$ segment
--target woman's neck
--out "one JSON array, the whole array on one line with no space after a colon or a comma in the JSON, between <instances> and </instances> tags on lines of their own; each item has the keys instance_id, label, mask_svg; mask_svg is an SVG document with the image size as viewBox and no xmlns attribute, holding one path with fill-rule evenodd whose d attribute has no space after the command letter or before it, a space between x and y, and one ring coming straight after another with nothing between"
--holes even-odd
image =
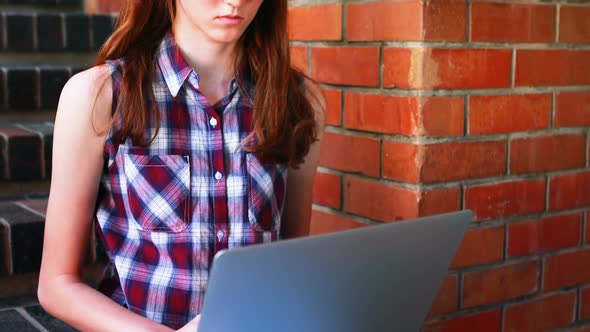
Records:
<instances>
[{"instance_id":1,"label":"woman's neck","mask_svg":"<svg viewBox=\"0 0 590 332\"><path fill-rule=\"evenodd\" d=\"M222 98L227 91L227 87L236 74L234 70L235 55L236 43L229 44L217 43L207 38L206 35L191 25L189 21L177 17L172 28L175 40L188 64L199 74L200 78L199 87L207 96L212 103Z\"/></svg>"}]
</instances>

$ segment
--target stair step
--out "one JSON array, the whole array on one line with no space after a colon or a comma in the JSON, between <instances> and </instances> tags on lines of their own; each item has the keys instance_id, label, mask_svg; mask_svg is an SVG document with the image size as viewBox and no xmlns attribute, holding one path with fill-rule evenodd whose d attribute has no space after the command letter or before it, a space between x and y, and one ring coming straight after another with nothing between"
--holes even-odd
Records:
<instances>
[{"instance_id":1,"label":"stair step","mask_svg":"<svg viewBox=\"0 0 590 332\"><path fill-rule=\"evenodd\" d=\"M28 199L9 201L0 201L0 249L0 278L9 276L22 275L39 272L42 254L45 219L47 207L47 197L39 199ZM108 259L93 230L84 262L85 267L93 265L104 266Z\"/></svg>"},{"instance_id":2,"label":"stair step","mask_svg":"<svg viewBox=\"0 0 590 332\"><path fill-rule=\"evenodd\" d=\"M19 122L54 122L56 114L56 110L45 110L41 111L37 110L20 110L14 111L0 113L0 123Z\"/></svg>"},{"instance_id":3,"label":"stair step","mask_svg":"<svg viewBox=\"0 0 590 332\"><path fill-rule=\"evenodd\" d=\"M0 181L0 202L5 201L24 199L35 199L47 197L50 187L50 179L45 180L31 181Z\"/></svg>"},{"instance_id":4,"label":"stair step","mask_svg":"<svg viewBox=\"0 0 590 332\"><path fill-rule=\"evenodd\" d=\"M0 10L23 11L29 11L33 10L40 11L83 11L85 7L85 3L84 0L0 0Z\"/></svg>"},{"instance_id":5,"label":"stair step","mask_svg":"<svg viewBox=\"0 0 590 332\"><path fill-rule=\"evenodd\" d=\"M53 139L53 124L50 122L11 122L0 124L0 184L3 181L30 181L49 180L51 173L52 143Z\"/></svg>"},{"instance_id":6,"label":"stair step","mask_svg":"<svg viewBox=\"0 0 590 332\"><path fill-rule=\"evenodd\" d=\"M33 332L38 332L39 330L16 310L6 310L4 311L0 311L0 330L5 331L10 331Z\"/></svg>"},{"instance_id":7,"label":"stair step","mask_svg":"<svg viewBox=\"0 0 590 332\"><path fill-rule=\"evenodd\" d=\"M0 256L0 275L24 274L34 272L38 272L40 266L42 249L46 203L46 200L38 200L36 201L6 202L0 204L0 243L4 249L4 255Z\"/></svg>"},{"instance_id":8,"label":"stair step","mask_svg":"<svg viewBox=\"0 0 590 332\"><path fill-rule=\"evenodd\" d=\"M29 67L33 66L46 67L67 67L88 68L96 61L97 53L93 51L85 52L73 52L65 51L60 53L52 52L0 52L0 65L7 67Z\"/></svg>"},{"instance_id":9,"label":"stair step","mask_svg":"<svg viewBox=\"0 0 590 332\"><path fill-rule=\"evenodd\" d=\"M27 293L22 289L14 288L13 284L23 284L21 280L38 275L41 260L47 201L50 183L53 136L53 122L61 90L71 76L89 67L94 63L97 51L112 32L116 17L112 15L92 15L85 13L85 0L0 0L0 298ZM85 265L101 267L107 259L96 239L92 236L86 256ZM26 311L44 325L41 313ZM35 280L26 291L35 290Z\"/></svg>"},{"instance_id":10,"label":"stair step","mask_svg":"<svg viewBox=\"0 0 590 332\"><path fill-rule=\"evenodd\" d=\"M5 52L33 52L37 51L44 52L85 52L98 50L113 31L116 17L112 15L90 15L83 13L52 13L18 12L3 11L0 17L0 51Z\"/></svg>"},{"instance_id":11,"label":"stair step","mask_svg":"<svg viewBox=\"0 0 590 332\"><path fill-rule=\"evenodd\" d=\"M57 108L60 94L65 84L71 76L87 68L86 67L74 66L0 66L0 114L12 111L29 111L34 110L53 111Z\"/></svg>"}]
</instances>

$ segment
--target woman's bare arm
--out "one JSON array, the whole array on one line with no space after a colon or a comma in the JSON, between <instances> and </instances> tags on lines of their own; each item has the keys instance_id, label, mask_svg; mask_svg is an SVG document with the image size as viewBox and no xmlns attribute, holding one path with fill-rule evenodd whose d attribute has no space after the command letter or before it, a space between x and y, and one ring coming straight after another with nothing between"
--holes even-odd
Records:
<instances>
[{"instance_id":1,"label":"woman's bare arm","mask_svg":"<svg viewBox=\"0 0 590 332\"><path fill-rule=\"evenodd\" d=\"M107 132L97 134L94 128L103 131L109 125L112 102L112 86L108 66L98 66L76 75L69 80L62 92L55 121L51 186L46 217L43 254L39 282L38 295L40 303L47 312L83 331L173 331L166 327L125 309L104 295L85 284L80 277L83 262L87 249L100 178L103 166L103 149Z\"/></svg>"},{"instance_id":2,"label":"woman's bare arm","mask_svg":"<svg viewBox=\"0 0 590 332\"><path fill-rule=\"evenodd\" d=\"M312 199L312 193L314 180L319 160L321 141L323 135L325 119L326 104L319 86L306 78L305 85L305 91L315 111L317 127L318 127L317 136L318 140L312 144L303 164L301 164L299 169L294 169L290 168L288 172L287 191L285 206L283 213L283 234L284 238L291 238L309 235Z\"/></svg>"}]
</instances>

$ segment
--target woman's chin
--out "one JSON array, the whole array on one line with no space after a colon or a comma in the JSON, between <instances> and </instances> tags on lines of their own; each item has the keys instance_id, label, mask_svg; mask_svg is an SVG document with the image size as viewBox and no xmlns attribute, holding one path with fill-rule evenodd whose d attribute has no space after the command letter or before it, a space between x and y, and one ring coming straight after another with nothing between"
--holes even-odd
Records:
<instances>
[{"instance_id":1,"label":"woman's chin","mask_svg":"<svg viewBox=\"0 0 590 332\"><path fill-rule=\"evenodd\" d=\"M242 31L238 31L238 29L222 29L224 30L219 30L209 33L209 38L215 42L220 43L229 44L237 42L240 38L243 32Z\"/></svg>"}]
</instances>

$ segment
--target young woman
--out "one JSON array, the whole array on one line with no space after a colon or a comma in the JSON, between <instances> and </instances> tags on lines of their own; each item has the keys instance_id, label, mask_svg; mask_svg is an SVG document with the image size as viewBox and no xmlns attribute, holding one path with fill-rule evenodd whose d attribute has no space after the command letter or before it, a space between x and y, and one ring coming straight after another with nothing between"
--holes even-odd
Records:
<instances>
[{"instance_id":1,"label":"young woman","mask_svg":"<svg viewBox=\"0 0 590 332\"><path fill-rule=\"evenodd\" d=\"M40 302L48 312L83 331L195 331L213 257L220 250L308 234L311 209L311 190L318 159L325 107L319 88L290 67L286 22L287 0L129 0L124 2L116 30L100 52L96 66L73 77L63 89L55 122L53 168L38 294ZM116 286L109 291L100 292L84 284L80 274L95 216L98 234L108 254Z\"/></svg>"}]
</instances>

